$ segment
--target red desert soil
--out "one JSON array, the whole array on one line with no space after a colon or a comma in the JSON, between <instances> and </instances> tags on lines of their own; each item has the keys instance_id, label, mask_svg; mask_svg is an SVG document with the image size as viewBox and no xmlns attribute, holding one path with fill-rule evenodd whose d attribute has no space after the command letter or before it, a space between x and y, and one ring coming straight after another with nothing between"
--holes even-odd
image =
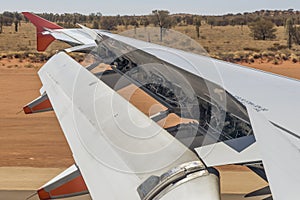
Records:
<instances>
[{"instance_id":1,"label":"red desert soil","mask_svg":"<svg viewBox=\"0 0 300 200\"><path fill-rule=\"evenodd\" d=\"M42 64L36 63L32 65L24 60L21 64L16 58L11 60L3 59L0 62L0 148L0 167L24 167L47 168L65 168L73 164L72 154L64 137L54 113L52 112L30 115L26 115L21 111L23 106L34 99L39 96L39 91L41 84L37 74L37 70ZM238 190L238 192L248 192L255 189L260 185L266 184L261 179L249 172L248 168L237 166L224 166L219 168L224 181L222 181L222 192L231 193L237 192L237 183L241 183L241 177L248 181L248 187L244 190ZM280 65L273 65L269 63L260 64L256 63L248 64L242 63L242 65L247 65L259 69L281 74L300 79L300 64L295 64L290 62L286 62Z\"/></svg>"},{"instance_id":2,"label":"red desert soil","mask_svg":"<svg viewBox=\"0 0 300 200\"><path fill-rule=\"evenodd\" d=\"M288 77L300 80L300 64L298 63L294 63L290 61L286 61L278 65L275 65L269 62L257 62L257 61L253 63L240 63L240 65L242 65L265 71L272 72L270 73L279 74Z\"/></svg>"},{"instance_id":3,"label":"red desert soil","mask_svg":"<svg viewBox=\"0 0 300 200\"><path fill-rule=\"evenodd\" d=\"M9 62L6 60L1 60L0 63L0 118L0 167L9 166L45 167L67 167L73 163L71 153L66 142L53 112L44 113L32 115L26 115L21 111L23 106L34 99L39 96L39 89L41 85L40 81L37 75L37 69L24 67L25 63L18 63L18 60L12 60Z\"/></svg>"}]
</instances>

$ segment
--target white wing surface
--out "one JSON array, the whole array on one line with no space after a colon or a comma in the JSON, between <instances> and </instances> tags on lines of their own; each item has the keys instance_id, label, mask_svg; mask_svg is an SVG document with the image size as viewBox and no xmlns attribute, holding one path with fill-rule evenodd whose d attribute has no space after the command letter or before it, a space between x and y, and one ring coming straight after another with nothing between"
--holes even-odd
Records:
<instances>
[{"instance_id":1,"label":"white wing surface","mask_svg":"<svg viewBox=\"0 0 300 200\"><path fill-rule=\"evenodd\" d=\"M300 143L299 139L295 138L293 143L288 139L286 134L279 131L261 114L251 108L248 108L248 111L250 118L261 154L265 170L267 175L273 198L278 200L283 199L295 199L299 194L300 180L299 167L300 163L300 159L299 148L293 144L295 143Z\"/></svg>"},{"instance_id":2,"label":"white wing surface","mask_svg":"<svg viewBox=\"0 0 300 200\"><path fill-rule=\"evenodd\" d=\"M93 198L98 199L139 199L136 189L150 174L161 174L164 170L169 169L182 163L197 160L197 156L189 150L167 132L142 113L75 61L64 53L59 53L51 58L49 62L39 71L39 75L43 84L43 88L47 93L57 117L73 153L74 158L83 176L89 190Z\"/></svg>"}]
</instances>

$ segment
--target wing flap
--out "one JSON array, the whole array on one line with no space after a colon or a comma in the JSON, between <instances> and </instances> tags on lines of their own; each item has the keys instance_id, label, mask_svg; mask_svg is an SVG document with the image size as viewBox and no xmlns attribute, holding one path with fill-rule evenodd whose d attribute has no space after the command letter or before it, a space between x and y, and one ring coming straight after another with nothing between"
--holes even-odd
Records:
<instances>
[{"instance_id":1,"label":"wing flap","mask_svg":"<svg viewBox=\"0 0 300 200\"><path fill-rule=\"evenodd\" d=\"M25 114L31 114L40 112L44 112L52 110L52 106L50 102L46 93L44 93L44 94L34 100L23 107L23 110Z\"/></svg>"},{"instance_id":2,"label":"wing flap","mask_svg":"<svg viewBox=\"0 0 300 200\"><path fill-rule=\"evenodd\" d=\"M37 192L41 200L54 199L64 198L77 196L79 195L88 194L88 191L85 183L78 168L74 165L73 165L67 169L63 172L51 180L39 189L38 190Z\"/></svg>"}]
</instances>

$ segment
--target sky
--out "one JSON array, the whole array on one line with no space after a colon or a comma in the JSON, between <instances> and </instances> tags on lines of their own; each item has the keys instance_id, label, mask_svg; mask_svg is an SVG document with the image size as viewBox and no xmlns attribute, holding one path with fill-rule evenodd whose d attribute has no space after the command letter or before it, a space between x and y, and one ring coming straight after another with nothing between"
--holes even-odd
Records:
<instances>
[{"instance_id":1,"label":"sky","mask_svg":"<svg viewBox=\"0 0 300 200\"><path fill-rule=\"evenodd\" d=\"M289 9L300 10L300 0L2 0L0 12L7 11L19 11L17 12L28 11L38 13L46 12L59 13L72 13L76 12L86 14L101 12L104 15L134 15L150 14L152 10L159 9L169 10L172 14L177 13L186 13L206 15L220 15L230 13L239 13L248 12L265 9L274 10L284 10Z\"/></svg>"}]
</instances>

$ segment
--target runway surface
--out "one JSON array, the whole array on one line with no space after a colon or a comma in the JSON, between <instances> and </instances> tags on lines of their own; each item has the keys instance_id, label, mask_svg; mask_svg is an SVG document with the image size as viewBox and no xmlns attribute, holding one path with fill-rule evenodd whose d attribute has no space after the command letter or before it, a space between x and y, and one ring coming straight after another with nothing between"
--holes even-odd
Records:
<instances>
[{"instance_id":1,"label":"runway surface","mask_svg":"<svg viewBox=\"0 0 300 200\"><path fill-rule=\"evenodd\" d=\"M0 200L24 200L35 192L36 191L24 190L20 191L16 190L10 190L12 191L4 190L0 190ZM263 198L243 198L243 195L239 194L224 194L226 195L222 195L222 200L260 200ZM83 196L70 198L64 199L67 200L91 200L91 199L88 194ZM33 197L27 200L38 200L40 199L36 196Z\"/></svg>"}]
</instances>

